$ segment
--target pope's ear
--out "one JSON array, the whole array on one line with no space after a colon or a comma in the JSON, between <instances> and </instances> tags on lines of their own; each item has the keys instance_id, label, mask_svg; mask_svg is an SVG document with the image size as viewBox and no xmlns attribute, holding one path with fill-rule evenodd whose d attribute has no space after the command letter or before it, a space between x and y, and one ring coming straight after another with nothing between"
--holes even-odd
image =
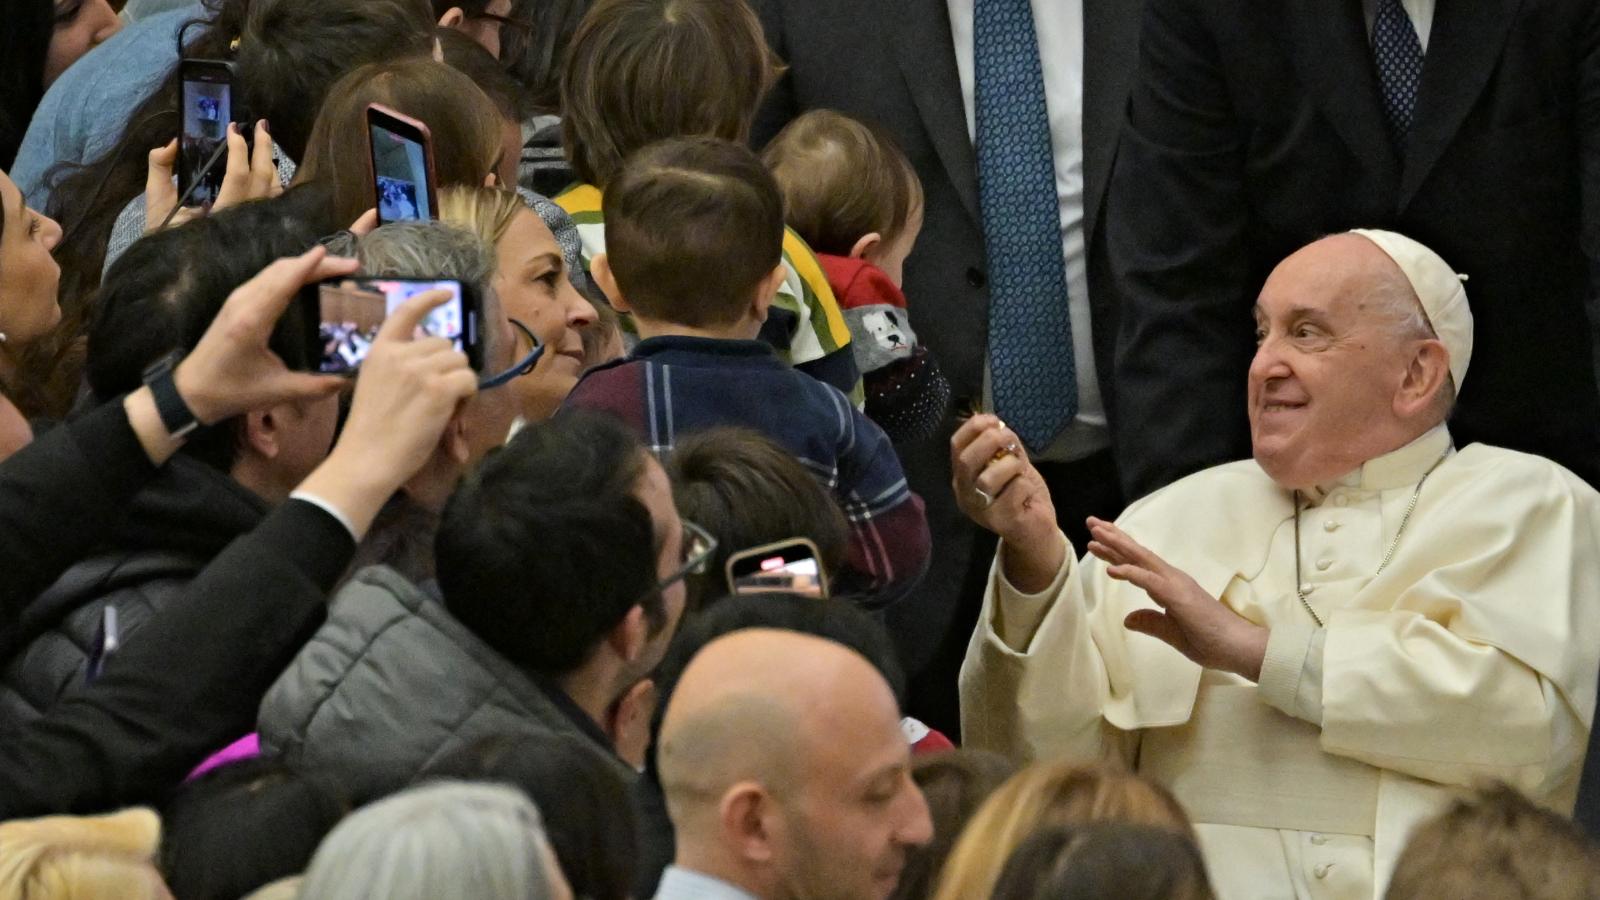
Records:
<instances>
[{"instance_id":1,"label":"pope's ear","mask_svg":"<svg viewBox=\"0 0 1600 900\"><path fill-rule=\"evenodd\" d=\"M1395 413L1403 418L1409 418L1422 413L1438 403L1440 394L1448 389L1451 376L1449 368L1449 353L1443 342L1435 338L1420 341L1412 356L1395 397Z\"/></svg>"}]
</instances>

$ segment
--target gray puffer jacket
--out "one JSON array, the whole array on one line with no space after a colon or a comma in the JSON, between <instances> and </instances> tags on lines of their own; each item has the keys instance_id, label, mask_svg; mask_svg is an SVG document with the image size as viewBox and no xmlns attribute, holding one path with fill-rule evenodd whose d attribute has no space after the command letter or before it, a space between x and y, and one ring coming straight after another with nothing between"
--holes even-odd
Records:
<instances>
[{"instance_id":1,"label":"gray puffer jacket","mask_svg":"<svg viewBox=\"0 0 1600 900\"><path fill-rule=\"evenodd\" d=\"M482 642L449 614L437 597L381 565L360 571L333 599L327 621L264 697L258 723L263 752L281 754L291 766L336 777L358 803L387 794L410 783L433 761L484 738L501 734L586 733L545 689ZM625 780L631 783L637 774L608 750Z\"/></svg>"}]
</instances>

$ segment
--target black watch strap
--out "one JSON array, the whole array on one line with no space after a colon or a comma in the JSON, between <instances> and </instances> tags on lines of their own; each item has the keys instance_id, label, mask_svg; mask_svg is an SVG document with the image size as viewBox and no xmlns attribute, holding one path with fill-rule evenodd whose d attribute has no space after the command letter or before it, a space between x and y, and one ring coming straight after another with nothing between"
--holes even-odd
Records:
<instances>
[{"instance_id":1,"label":"black watch strap","mask_svg":"<svg viewBox=\"0 0 1600 900\"><path fill-rule=\"evenodd\" d=\"M146 372L146 384L151 389L157 411L164 427L172 438L183 438L200 426L200 422L176 389L174 374L177 362L181 360L181 355L173 354L152 365Z\"/></svg>"}]
</instances>

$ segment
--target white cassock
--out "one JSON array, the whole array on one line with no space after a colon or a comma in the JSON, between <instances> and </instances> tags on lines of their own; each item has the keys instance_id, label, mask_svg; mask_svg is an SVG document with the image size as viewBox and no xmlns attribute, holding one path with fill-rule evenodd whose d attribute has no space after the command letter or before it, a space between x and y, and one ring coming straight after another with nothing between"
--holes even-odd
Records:
<instances>
[{"instance_id":1,"label":"white cassock","mask_svg":"<svg viewBox=\"0 0 1600 900\"><path fill-rule=\"evenodd\" d=\"M1551 808L1571 812L1593 715L1600 658L1600 495L1568 471L1542 458L1478 444L1453 452L1443 425L1302 498L1300 577L1323 628L1297 598L1293 500L1251 460L1219 466L1177 482L1129 507L1118 525L1242 616L1271 630L1260 683L1197 666L1165 644L1122 626L1129 611L1155 606L1139 588L1108 578L1101 560L1068 556L1052 587L1037 595L1021 595L995 568L961 675L964 743L1023 759L1120 757L1174 791L1192 815L1220 900L1370 900L1380 896L1412 826L1444 807L1456 787L1502 778ZM1376 576L1421 478L1446 453L1424 486L1388 566Z\"/></svg>"}]
</instances>

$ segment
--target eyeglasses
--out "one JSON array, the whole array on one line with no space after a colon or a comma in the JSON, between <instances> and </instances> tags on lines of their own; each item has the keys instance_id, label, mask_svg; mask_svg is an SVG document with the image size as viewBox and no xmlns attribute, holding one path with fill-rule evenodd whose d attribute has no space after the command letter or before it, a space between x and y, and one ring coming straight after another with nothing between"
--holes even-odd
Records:
<instances>
[{"instance_id":1,"label":"eyeglasses","mask_svg":"<svg viewBox=\"0 0 1600 900\"><path fill-rule=\"evenodd\" d=\"M514 318L508 320L528 341L532 348L529 353L507 370L479 381L478 390L486 390L504 385L517 378L531 373L545 351L545 347L525 324Z\"/></svg>"},{"instance_id":2,"label":"eyeglasses","mask_svg":"<svg viewBox=\"0 0 1600 900\"><path fill-rule=\"evenodd\" d=\"M710 559L718 547L718 543L714 537L700 526L684 518L682 522L684 529L682 545L682 565L668 577L661 580L653 587L639 598L635 605L640 605L654 595L660 594L678 582L692 575L704 574Z\"/></svg>"}]
</instances>

